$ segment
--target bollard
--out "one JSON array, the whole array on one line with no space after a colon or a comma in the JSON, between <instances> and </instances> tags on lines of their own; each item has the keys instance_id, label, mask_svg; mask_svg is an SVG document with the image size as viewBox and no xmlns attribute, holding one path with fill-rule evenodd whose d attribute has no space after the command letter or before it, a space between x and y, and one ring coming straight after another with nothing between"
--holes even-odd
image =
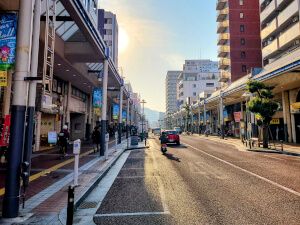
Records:
<instances>
[{"instance_id":1,"label":"bollard","mask_svg":"<svg viewBox=\"0 0 300 225\"><path fill-rule=\"evenodd\" d=\"M68 192L68 196L67 213L67 218L66 225L71 225L73 224L74 208L74 186L69 186Z\"/></svg>"},{"instance_id":2,"label":"bollard","mask_svg":"<svg viewBox=\"0 0 300 225\"><path fill-rule=\"evenodd\" d=\"M105 150L105 160L109 159L108 158L108 147L109 139L109 135L108 132L105 136L105 147L106 145Z\"/></svg>"},{"instance_id":3,"label":"bollard","mask_svg":"<svg viewBox=\"0 0 300 225\"><path fill-rule=\"evenodd\" d=\"M283 140L280 140L281 146L281 151L283 151Z\"/></svg>"},{"instance_id":4,"label":"bollard","mask_svg":"<svg viewBox=\"0 0 300 225\"><path fill-rule=\"evenodd\" d=\"M79 138L78 140L74 141L73 148L73 153L75 157L74 162L74 186L78 186L78 178L79 162L79 156L81 148L81 142Z\"/></svg>"},{"instance_id":5,"label":"bollard","mask_svg":"<svg viewBox=\"0 0 300 225\"><path fill-rule=\"evenodd\" d=\"M115 132L115 151L117 151L118 139L118 132Z\"/></svg>"}]
</instances>

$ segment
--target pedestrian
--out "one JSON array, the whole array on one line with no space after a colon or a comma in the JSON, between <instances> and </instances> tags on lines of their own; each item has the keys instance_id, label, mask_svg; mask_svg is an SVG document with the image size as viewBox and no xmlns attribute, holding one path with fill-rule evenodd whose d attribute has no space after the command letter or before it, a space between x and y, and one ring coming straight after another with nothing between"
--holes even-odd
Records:
<instances>
[{"instance_id":1,"label":"pedestrian","mask_svg":"<svg viewBox=\"0 0 300 225\"><path fill-rule=\"evenodd\" d=\"M100 142L101 136L100 131L98 126L95 126L94 130L93 131L92 136L93 144L94 144L96 148L93 149L95 150L93 151L98 152L100 147Z\"/></svg>"},{"instance_id":2,"label":"pedestrian","mask_svg":"<svg viewBox=\"0 0 300 225\"><path fill-rule=\"evenodd\" d=\"M66 125L64 125L62 130L60 131L59 136L58 134L59 140L60 152L62 156L61 158L64 158L66 155L68 147L70 136L68 129L68 126Z\"/></svg>"}]
</instances>

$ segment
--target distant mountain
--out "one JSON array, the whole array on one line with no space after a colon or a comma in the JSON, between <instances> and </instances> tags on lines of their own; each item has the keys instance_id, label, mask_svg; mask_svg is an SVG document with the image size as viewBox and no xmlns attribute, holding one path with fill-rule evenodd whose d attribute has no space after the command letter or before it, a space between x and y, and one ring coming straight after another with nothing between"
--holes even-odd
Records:
<instances>
[{"instance_id":1,"label":"distant mountain","mask_svg":"<svg viewBox=\"0 0 300 225\"><path fill-rule=\"evenodd\" d=\"M144 111L145 113L146 118L149 122L150 126L151 127L153 128L158 126L158 123L160 112L155 110L150 109L145 107Z\"/></svg>"}]
</instances>

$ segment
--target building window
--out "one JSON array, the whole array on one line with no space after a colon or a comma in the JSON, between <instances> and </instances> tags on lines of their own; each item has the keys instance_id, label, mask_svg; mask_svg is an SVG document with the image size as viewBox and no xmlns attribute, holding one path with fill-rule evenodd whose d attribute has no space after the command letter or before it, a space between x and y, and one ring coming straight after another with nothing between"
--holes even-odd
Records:
<instances>
[{"instance_id":1,"label":"building window","mask_svg":"<svg viewBox=\"0 0 300 225\"><path fill-rule=\"evenodd\" d=\"M245 45L245 38L241 38L241 45Z\"/></svg>"},{"instance_id":2,"label":"building window","mask_svg":"<svg viewBox=\"0 0 300 225\"><path fill-rule=\"evenodd\" d=\"M247 72L247 66L246 65L242 65L242 72Z\"/></svg>"},{"instance_id":3,"label":"building window","mask_svg":"<svg viewBox=\"0 0 300 225\"><path fill-rule=\"evenodd\" d=\"M240 25L240 32L244 32L245 30L245 26L244 25Z\"/></svg>"},{"instance_id":4,"label":"building window","mask_svg":"<svg viewBox=\"0 0 300 225\"><path fill-rule=\"evenodd\" d=\"M244 13L242 12L240 12L240 19L243 19L244 17Z\"/></svg>"},{"instance_id":5,"label":"building window","mask_svg":"<svg viewBox=\"0 0 300 225\"><path fill-rule=\"evenodd\" d=\"M206 87L214 87L214 83L206 83Z\"/></svg>"},{"instance_id":6,"label":"building window","mask_svg":"<svg viewBox=\"0 0 300 225\"><path fill-rule=\"evenodd\" d=\"M193 88L196 88L196 84L193 84Z\"/></svg>"},{"instance_id":7,"label":"building window","mask_svg":"<svg viewBox=\"0 0 300 225\"><path fill-rule=\"evenodd\" d=\"M241 53L241 58L244 59L246 58L246 53L247 52L243 51Z\"/></svg>"},{"instance_id":8,"label":"building window","mask_svg":"<svg viewBox=\"0 0 300 225\"><path fill-rule=\"evenodd\" d=\"M244 0L239 0L239 5L244 5Z\"/></svg>"},{"instance_id":9,"label":"building window","mask_svg":"<svg viewBox=\"0 0 300 225\"><path fill-rule=\"evenodd\" d=\"M193 96L196 96L198 94L195 92L193 92Z\"/></svg>"}]
</instances>

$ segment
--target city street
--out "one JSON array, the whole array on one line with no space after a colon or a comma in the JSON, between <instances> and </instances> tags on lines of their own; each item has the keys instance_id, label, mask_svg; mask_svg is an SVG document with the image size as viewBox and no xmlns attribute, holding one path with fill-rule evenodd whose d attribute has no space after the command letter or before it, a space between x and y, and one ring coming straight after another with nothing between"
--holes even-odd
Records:
<instances>
[{"instance_id":1,"label":"city street","mask_svg":"<svg viewBox=\"0 0 300 225\"><path fill-rule=\"evenodd\" d=\"M150 148L145 150L137 150L129 152L125 152L118 162L85 201L98 201L95 207L79 207L75 217L75 224L92 224L87 221L94 219L95 224L195 224L248 224L286 224L293 225L300 224L300 158L286 155L248 152L239 150L232 146L207 140L194 136L181 136L181 147L169 145L167 155L161 155L160 146L158 139L149 139Z\"/></svg>"}]
</instances>

